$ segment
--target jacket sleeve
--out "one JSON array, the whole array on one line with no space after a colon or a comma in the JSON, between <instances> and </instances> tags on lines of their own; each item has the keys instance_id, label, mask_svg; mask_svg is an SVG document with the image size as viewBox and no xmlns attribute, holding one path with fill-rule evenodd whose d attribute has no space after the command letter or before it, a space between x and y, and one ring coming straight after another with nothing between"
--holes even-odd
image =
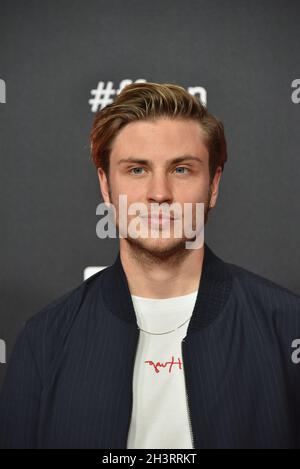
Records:
<instances>
[{"instance_id":1,"label":"jacket sleeve","mask_svg":"<svg viewBox=\"0 0 300 469\"><path fill-rule=\"evenodd\" d=\"M26 323L17 339L8 363L5 377L0 396L0 448L4 449L13 448L35 448L37 444L37 433L39 409L40 398L42 387L42 383L35 358L33 354L28 333L28 327Z\"/></svg>"}]
</instances>

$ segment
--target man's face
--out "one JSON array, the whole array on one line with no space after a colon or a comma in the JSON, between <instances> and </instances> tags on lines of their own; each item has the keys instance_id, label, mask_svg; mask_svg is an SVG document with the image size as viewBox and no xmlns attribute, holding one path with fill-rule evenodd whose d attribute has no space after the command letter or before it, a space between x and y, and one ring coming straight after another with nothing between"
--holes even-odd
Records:
<instances>
[{"instance_id":1,"label":"man's face","mask_svg":"<svg viewBox=\"0 0 300 469\"><path fill-rule=\"evenodd\" d=\"M192 227L196 227L196 215L195 204L201 202L205 204L205 221L209 205L213 208L217 199L221 168L217 171L212 184L210 184L209 165L209 154L202 137L200 124L192 120L160 118L153 122L147 121L137 121L127 124L119 133L115 139L110 156L109 184L102 169L98 170L99 180L104 201L112 203L116 210L116 222L118 229L119 205L119 195L127 195L127 207L136 202L142 202L148 210L150 215L151 203L162 204L167 207L174 203L179 203L182 208L182 227L184 215L184 203L192 203ZM183 230L180 237L174 237L174 220L170 220L170 236L166 238L162 237L151 237L151 220L142 218L141 223L148 225L150 235L146 238L139 237L135 238L131 237L123 238L121 242L129 242L131 246L158 257L166 257L177 251L185 248L186 237ZM159 224L153 225L153 229L161 233L164 229L164 225ZM128 225L132 219L138 217L137 213L133 215L127 215ZM186 158L176 162L174 160L188 155L195 159ZM178 211L170 215L180 215Z\"/></svg>"}]
</instances>

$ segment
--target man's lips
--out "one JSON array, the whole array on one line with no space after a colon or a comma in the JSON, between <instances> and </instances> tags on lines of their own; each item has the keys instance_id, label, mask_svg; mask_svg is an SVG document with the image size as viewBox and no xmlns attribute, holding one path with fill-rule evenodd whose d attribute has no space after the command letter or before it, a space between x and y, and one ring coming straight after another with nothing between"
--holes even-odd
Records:
<instances>
[{"instance_id":1,"label":"man's lips","mask_svg":"<svg viewBox=\"0 0 300 469\"><path fill-rule=\"evenodd\" d=\"M145 218L151 220L158 220L156 221L165 220L172 220L176 219L172 216L158 215L147 215L145 216L141 216L141 218Z\"/></svg>"}]
</instances>

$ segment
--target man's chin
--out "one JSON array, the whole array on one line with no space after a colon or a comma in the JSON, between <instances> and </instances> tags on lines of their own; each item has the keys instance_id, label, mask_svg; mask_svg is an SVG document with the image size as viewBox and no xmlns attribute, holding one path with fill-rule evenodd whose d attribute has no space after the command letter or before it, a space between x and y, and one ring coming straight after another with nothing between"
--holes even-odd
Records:
<instances>
[{"instance_id":1,"label":"man's chin","mask_svg":"<svg viewBox=\"0 0 300 469\"><path fill-rule=\"evenodd\" d=\"M188 240L181 238L166 239L162 238L153 239L145 238L134 238L128 237L124 238L131 248L142 255L143 255L155 258L164 259L169 258L176 255L183 254L184 251L190 251L186 247L186 243Z\"/></svg>"}]
</instances>

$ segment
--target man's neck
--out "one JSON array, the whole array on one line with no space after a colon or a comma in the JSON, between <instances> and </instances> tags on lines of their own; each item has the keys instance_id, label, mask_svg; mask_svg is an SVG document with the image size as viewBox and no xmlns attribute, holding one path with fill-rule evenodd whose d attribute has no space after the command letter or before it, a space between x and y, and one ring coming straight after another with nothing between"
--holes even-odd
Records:
<instances>
[{"instance_id":1,"label":"man's neck","mask_svg":"<svg viewBox=\"0 0 300 469\"><path fill-rule=\"evenodd\" d=\"M158 298L163 299L190 294L198 289L202 271L204 248L187 250L182 256L175 254L171 257L166 259L153 262L153 258L147 262L145 256L141 256L138 252L127 243L124 244L121 239L120 248L120 255L123 268L127 278L129 288L132 295L150 298Z\"/></svg>"}]
</instances>

